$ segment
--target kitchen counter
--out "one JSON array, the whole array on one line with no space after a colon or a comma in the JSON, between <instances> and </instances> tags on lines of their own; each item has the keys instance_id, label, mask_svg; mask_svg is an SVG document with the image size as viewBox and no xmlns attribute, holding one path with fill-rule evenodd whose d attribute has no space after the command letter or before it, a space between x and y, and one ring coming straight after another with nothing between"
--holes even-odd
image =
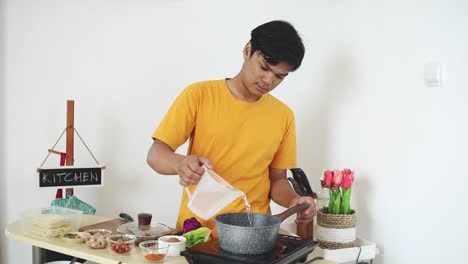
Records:
<instances>
[{"instance_id":1,"label":"kitchen counter","mask_svg":"<svg viewBox=\"0 0 468 264\"><path fill-rule=\"evenodd\" d=\"M99 263L106 264L128 263L137 264L148 264L144 260L139 248L135 248L134 252L128 256L119 256L111 255L108 249L91 249L84 243L69 243L64 241L60 238L44 239L27 236L23 234L20 220L6 226L5 233L8 238L27 243L40 248L54 251ZM111 218L88 215L82 215L81 222L81 226L86 226L108 220ZM164 263L171 264L188 264L184 257L167 257ZM320 260L318 261L314 261L313 264L332 264L335 262ZM308 257L310 258L314 255L313 253Z\"/></svg>"}]
</instances>

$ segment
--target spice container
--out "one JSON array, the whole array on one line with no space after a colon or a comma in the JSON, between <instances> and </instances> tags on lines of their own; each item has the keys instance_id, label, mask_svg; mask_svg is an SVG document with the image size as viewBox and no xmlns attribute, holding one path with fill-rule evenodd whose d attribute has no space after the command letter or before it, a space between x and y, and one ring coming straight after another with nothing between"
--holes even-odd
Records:
<instances>
[{"instance_id":1,"label":"spice container","mask_svg":"<svg viewBox=\"0 0 468 264\"><path fill-rule=\"evenodd\" d=\"M149 241L144 241L139 244L139 246L141 250L145 261L154 263L163 262L167 255L169 247L169 245L163 245L156 240L147 240Z\"/></svg>"}]
</instances>

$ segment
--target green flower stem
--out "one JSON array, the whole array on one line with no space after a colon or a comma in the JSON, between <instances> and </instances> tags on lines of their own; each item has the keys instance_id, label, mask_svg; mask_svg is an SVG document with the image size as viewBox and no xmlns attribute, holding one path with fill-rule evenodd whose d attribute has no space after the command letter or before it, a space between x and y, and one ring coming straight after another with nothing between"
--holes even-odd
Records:
<instances>
[{"instance_id":1,"label":"green flower stem","mask_svg":"<svg viewBox=\"0 0 468 264\"><path fill-rule=\"evenodd\" d=\"M340 190L341 189L337 188L333 191L335 192L334 195L333 208L331 212L333 213L331 214L339 214L340 212L341 199Z\"/></svg>"},{"instance_id":2,"label":"green flower stem","mask_svg":"<svg viewBox=\"0 0 468 264\"><path fill-rule=\"evenodd\" d=\"M341 205L340 213L343 214L349 214L350 212L350 202L351 188L347 189L344 189L343 192L343 199Z\"/></svg>"}]
</instances>

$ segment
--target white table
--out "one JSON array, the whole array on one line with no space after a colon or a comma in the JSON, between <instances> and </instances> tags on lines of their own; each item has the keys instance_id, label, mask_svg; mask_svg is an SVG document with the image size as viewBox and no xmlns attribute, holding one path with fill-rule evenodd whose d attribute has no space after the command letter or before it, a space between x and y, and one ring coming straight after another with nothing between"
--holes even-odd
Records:
<instances>
[{"instance_id":1,"label":"white table","mask_svg":"<svg viewBox=\"0 0 468 264\"><path fill-rule=\"evenodd\" d=\"M109 249L91 249L84 243L68 243L60 238L44 239L32 237L23 234L21 226L21 221L17 221L7 225L5 231L7 238L12 239L30 244L39 251L43 249L55 251L60 253L95 262L105 264L129 263L134 264L147 264L149 263L144 261L143 256L139 248L135 248L131 255L125 256L119 256L111 255ZM87 215L82 215L81 222L81 226L86 226L108 220L111 218ZM182 257L167 257L164 263L169 264L187 264L186 258ZM313 264L333 264L333 262L321 260L319 261L314 261ZM33 264L40 263L39 258L33 256ZM309 256L309 260L313 254L313 253ZM40 254L40 252L36 252L36 254Z\"/></svg>"}]
</instances>

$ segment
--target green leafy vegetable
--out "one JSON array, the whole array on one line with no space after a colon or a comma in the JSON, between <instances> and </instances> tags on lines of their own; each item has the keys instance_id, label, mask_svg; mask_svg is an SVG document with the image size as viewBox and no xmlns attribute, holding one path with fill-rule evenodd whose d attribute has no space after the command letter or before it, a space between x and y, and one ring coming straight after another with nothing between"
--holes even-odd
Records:
<instances>
[{"instance_id":1,"label":"green leafy vegetable","mask_svg":"<svg viewBox=\"0 0 468 264\"><path fill-rule=\"evenodd\" d=\"M186 244L187 247L191 247L207 241L211 240L211 229L210 229L206 227L201 227L197 229L186 233L181 236L185 237L187 239Z\"/></svg>"},{"instance_id":2,"label":"green leafy vegetable","mask_svg":"<svg viewBox=\"0 0 468 264\"><path fill-rule=\"evenodd\" d=\"M63 237L71 239L75 239L79 237L77 234L67 233L63 235Z\"/></svg>"}]
</instances>

